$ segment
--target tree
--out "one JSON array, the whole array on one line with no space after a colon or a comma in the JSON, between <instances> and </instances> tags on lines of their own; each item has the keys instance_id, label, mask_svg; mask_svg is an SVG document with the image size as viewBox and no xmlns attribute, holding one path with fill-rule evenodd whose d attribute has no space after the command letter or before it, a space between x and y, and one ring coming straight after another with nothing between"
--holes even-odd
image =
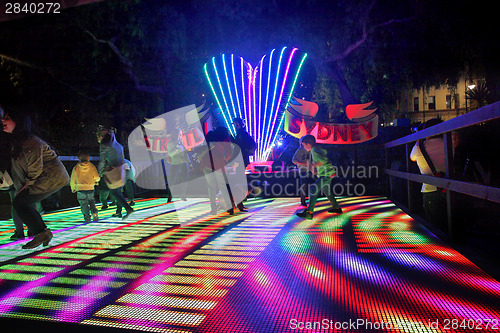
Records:
<instances>
[{"instance_id":1,"label":"tree","mask_svg":"<svg viewBox=\"0 0 500 333\"><path fill-rule=\"evenodd\" d=\"M341 119L344 105L373 100L383 117L390 117L399 89L447 81L453 83L466 62L473 68L482 67L489 77L487 82L494 97L498 89L490 86L498 76L497 45L485 32L491 23L487 21L478 28L480 6L471 6L462 2L421 0L399 1L390 0L334 1L312 0L243 0L239 1L215 0L201 0L160 2L152 0L125 0L121 1L107 1L65 10L57 16L37 16L0 23L0 81L4 86L2 99L30 100L48 121L68 113L78 115L83 123L91 122L97 115L125 130L144 118L201 100L201 94L209 91L202 74L203 64L219 53L235 53L256 64L262 55L282 45L295 46L308 53L317 75L314 97L324 106L320 109L331 119Z\"/></svg>"}]
</instances>

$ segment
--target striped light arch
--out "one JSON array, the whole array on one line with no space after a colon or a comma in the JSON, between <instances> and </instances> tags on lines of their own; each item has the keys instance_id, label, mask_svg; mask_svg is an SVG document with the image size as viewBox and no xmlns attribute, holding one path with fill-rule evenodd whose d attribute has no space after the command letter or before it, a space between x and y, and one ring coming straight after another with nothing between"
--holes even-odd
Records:
<instances>
[{"instance_id":1,"label":"striped light arch","mask_svg":"<svg viewBox=\"0 0 500 333\"><path fill-rule=\"evenodd\" d=\"M252 160L257 161L267 161L283 124L285 110L294 90L300 72L307 55L296 48L283 47L281 50L273 49L270 53L263 56L255 68L243 59L232 54L230 55L221 54L204 65L204 71L208 82L230 133L234 135L236 131L232 123L232 118L239 117L244 120L247 130L257 143L257 148Z\"/></svg>"}]
</instances>

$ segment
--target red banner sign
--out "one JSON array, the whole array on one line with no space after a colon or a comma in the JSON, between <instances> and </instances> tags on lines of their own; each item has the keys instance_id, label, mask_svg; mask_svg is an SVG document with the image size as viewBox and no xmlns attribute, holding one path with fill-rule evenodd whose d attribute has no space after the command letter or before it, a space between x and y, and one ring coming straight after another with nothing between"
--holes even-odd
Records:
<instances>
[{"instance_id":1,"label":"red banner sign","mask_svg":"<svg viewBox=\"0 0 500 333\"><path fill-rule=\"evenodd\" d=\"M200 145L204 142L204 136L199 128L193 128L187 132L182 134L182 142L184 146L188 151ZM150 135L145 138L147 141L147 148L145 149L158 153L164 153L168 151L167 147L168 141L167 135L163 135Z\"/></svg>"},{"instance_id":2,"label":"red banner sign","mask_svg":"<svg viewBox=\"0 0 500 333\"><path fill-rule=\"evenodd\" d=\"M308 114L304 114L303 110L299 107L293 107L286 110L284 126L285 131L294 137L299 138L307 134L311 134L316 138L316 142L323 144L352 144L364 142L372 139L378 135L378 115L372 114L376 109L364 110L364 113L358 110L370 105L371 103L362 104L354 111L350 115L356 123L344 124L326 123L313 121L306 118L313 118ZM298 100L301 104L304 101ZM350 111L355 109L351 107ZM365 120L362 122L358 121Z\"/></svg>"}]
</instances>

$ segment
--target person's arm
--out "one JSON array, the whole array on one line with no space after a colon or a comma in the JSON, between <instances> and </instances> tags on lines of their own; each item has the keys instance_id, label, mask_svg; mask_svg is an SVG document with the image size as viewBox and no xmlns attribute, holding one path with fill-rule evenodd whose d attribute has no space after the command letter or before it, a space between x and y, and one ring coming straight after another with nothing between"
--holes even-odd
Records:
<instances>
[{"instance_id":1,"label":"person's arm","mask_svg":"<svg viewBox=\"0 0 500 333\"><path fill-rule=\"evenodd\" d=\"M72 193L75 193L76 191L76 174L75 170L76 168L77 167L73 168L70 179L70 186Z\"/></svg>"},{"instance_id":2,"label":"person's arm","mask_svg":"<svg viewBox=\"0 0 500 333\"><path fill-rule=\"evenodd\" d=\"M416 162L417 158L417 156L419 153L418 140L417 142L413 148L410 154L410 160L414 162Z\"/></svg>"},{"instance_id":3,"label":"person's arm","mask_svg":"<svg viewBox=\"0 0 500 333\"><path fill-rule=\"evenodd\" d=\"M301 148L297 149L292 158L292 163L298 165L300 162L298 156L298 154L300 150L300 149Z\"/></svg>"},{"instance_id":4,"label":"person's arm","mask_svg":"<svg viewBox=\"0 0 500 333\"><path fill-rule=\"evenodd\" d=\"M326 151L323 150L319 148L315 147L311 152L313 158L313 162L310 164L315 167L319 167L325 164L328 160L327 156L326 155Z\"/></svg>"},{"instance_id":5,"label":"person's arm","mask_svg":"<svg viewBox=\"0 0 500 333\"><path fill-rule=\"evenodd\" d=\"M182 148L180 145L173 142L168 142L167 145L167 153L171 158L178 154L182 152L183 145Z\"/></svg>"},{"instance_id":6,"label":"person's arm","mask_svg":"<svg viewBox=\"0 0 500 333\"><path fill-rule=\"evenodd\" d=\"M26 160L27 166L26 182L25 187L28 187L36 182L36 179L40 176L43 171L43 145L37 142L37 143L27 148L28 152L23 152L22 154Z\"/></svg>"},{"instance_id":7,"label":"person's arm","mask_svg":"<svg viewBox=\"0 0 500 333\"><path fill-rule=\"evenodd\" d=\"M307 160L305 161L301 161L303 160L299 159L299 154L303 154L302 148L301 150L299 147L295 153L292 158L292 163L293 163L298 166L306 166L310 165Z\"/></svg>"},{"instance_id":8,"label":"person's arm","mask_svg":"<svg viewBox=\"0 0 500 333\"><path fill-rule=\"evenodd\" d=\"M255 141L253 137L250 134L246 133L248 134L249 142L249 147L248 147L251 152L253 153L255 151L257 146Z\"/></svg>"},{"instance_id":9,"label":"person's arm","mask_svg":"<svg viewBox=\"0 0 500 333\"><path fill-rule=\"evenodd\" d=\"M105 147L101 144L100 149L100 156L97 171L98 169L98 173L100 177L101 176L104 174L104 170L106 165L106 151Z\"/></svg>"},{"instance_id":10,"label":"person's arm","mask_svg":"<svg viewBox=\"0 0 500 333\"><path fill-rule=\"evenodd\" d=\"M97 184L100 180L101 177L100 177L96 167L93 165L91 166L93 166L92 170L94 181Z\"/></svg>"},{"instance_id":11,"label":"person's arm","mask_svg":"<svg viewBox=\"0 0 500 333\"><path fill-rule=\"evenodd\" d=\"M131 178L135 183L136 171L136 170L132 163L130 163L131 171L130 169L131 174Z\"/></svg>"}]
</instances>

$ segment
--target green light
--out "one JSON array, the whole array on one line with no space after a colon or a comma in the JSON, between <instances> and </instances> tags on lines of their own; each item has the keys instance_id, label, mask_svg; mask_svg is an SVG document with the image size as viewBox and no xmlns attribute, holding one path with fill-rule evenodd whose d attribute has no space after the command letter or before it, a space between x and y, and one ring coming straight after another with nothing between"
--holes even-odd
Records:
<instances>
[{"instance_id":1,"label":"green light","mask_svg":"<svg viewBox=\"0 0 500 333\"><path fill-rule=\"evenodd\" d=\"M391 236L395 239L399 240L398 241L410 244L418 244L429 243L429 239L423 235L412 231L393 231L395 232L391 232Z\"/></svg>"},{"instance_id":2,"label":"green light","mask_svg":"<svg viewBox=\"0 0 500 333\"><path fill-rule=\"evenodd\" d=\"M0 280L6 280L27 281L34 281L44 276L42 275L36 274L32 274L14 273L0 272L0 276L1 276Z\"/></svg>"},{"instance_id":3,"label":"green light","mask_svg":"<svg viewBox=\"0 0 500 333\"><path fill-rule=\"evenodd\" d=\"M36 258L28 258L21 261L19 262L35 263L40 264L55 265L70 266L75 265L80 263L82 261L68 260L62 260L52 259L38 258L34 257Z\"/></svg>"},{"instance_id":4,"label":"green light","mask_svg":"<svg viewBox=\"0 0 500 333\"><path fill-rule=\"evenodd\" d=\"M90 298L100 298L104 297L110 293L108 292L102 292L90 290L80 290L72 288L60 287L52 287L40 286L42 287L37 287L30 290L30 292L34 292L40 294L52 295L73 296L83 297Z\"/></svg>"},{"instance_id":5,"label":"green light","mask_svg":"<svg viewBox=\"0 0 500 333\"><path fill-rule=\"evenodd\" d=\"M22 271L35 272L43 272L47 273L56 272L64 269L66 267L53 267L49 266L33 265L20 265L10 264L8 265L2 266L2 269L6 269Z\"/></svg>"},{"instance_id":6,"label":"green light","mask_svg":"<svg viewBox=\"0 0 500 333\"><path fill-rule=\"evenodd\" d=\"M291 253L303 253L307 251L311 246L311 242L310 237L306 233L300 232L291 232L286 234L281 241L282 248Z\"/></svg>"},{"instance_id":7,"label":"green light","mask_svg":"<svg viewBox=\"0 0 500 333\"><path fill-rule=\"evenodd\" d=\"M56 283L74 285L89 285L102 287L115 288L119 288L126 284L126 282L109 281L95 280L91 280L82 278L66 277L59 277L57 278L52 280L51 282Z\"/></svg>"}]
</instances>

